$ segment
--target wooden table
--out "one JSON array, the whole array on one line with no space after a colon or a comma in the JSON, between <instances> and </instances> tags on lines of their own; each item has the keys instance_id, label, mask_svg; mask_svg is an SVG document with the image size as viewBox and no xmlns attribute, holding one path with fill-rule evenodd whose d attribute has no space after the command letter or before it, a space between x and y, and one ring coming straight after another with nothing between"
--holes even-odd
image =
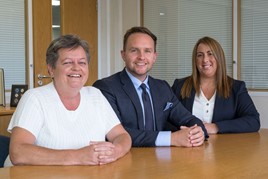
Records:
<instances>
[{"instance_id":1,"label":"wooden table","mask_svg":"<svg viewBox=\"0 0 268 179\"><path fill-rule=\"evenodd\" d=\"M4 168L0 169L0 178L7 179L53 179L58 179L103 178L111 179L116 178L131 179L150 178L154 179L159 178L210 178L214 179L223 178L248 178L252 179L261 178L268 178L268 129L262 129L257 133L211 135L209 139L203 146L192 148L170 147L142 148L132 148L130 153L116 162L101 166L20 166Z\"/></svg>"}]
</instances>

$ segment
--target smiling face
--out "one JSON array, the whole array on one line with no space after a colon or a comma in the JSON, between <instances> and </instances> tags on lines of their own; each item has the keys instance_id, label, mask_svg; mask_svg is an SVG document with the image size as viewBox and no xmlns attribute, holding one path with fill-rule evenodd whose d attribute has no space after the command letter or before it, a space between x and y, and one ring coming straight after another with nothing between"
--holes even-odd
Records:
<instances>
[{"instance_id":1,"label":"smiling face","mask_svg":"<svg viewBox=\"0 0 268 179\"><path fill-rule=\"evenodd\" d=\"M201 42L198 46L196 56L196 62L197 68L200 74L200 77L203 78L216 78L217 64L217 62L213 53L209 47L209 46L206 45L202 43Z\"/></svg>"},{"instance_id":2,"label":"smiling face","mask_svg":"<svg viewBox=\"0 0 268 179\"><path fill-rule=\"evenodd\" d=\"M63 48L58 51L59 57L56 63L56 68L52 68L49 64L48 69L50 74L53 78L53 80L55 87L59 93L64 92L76 92L78 91L83 87L86 82L88 78L88 63L87 59L86 54L83 48L79 46L80 47L78 47L74 49L67 48Z\"/></svg>"},{"instance_id":3,"label":"smiling face","mask_svg":"<svg viewBox=\"0 0 268 179\"><path fill-rule=\"evenodd\" d=\"M154 42L152 38L148 35L143 33L134 33L129 36L127 41L125 50L121 51L121 55L125 63L127 69L130 73L141 81L144 81L146 77L148 72L152 69L152 67L156 60L157 55L155 51Z\"/></svg>"}]
</instances>

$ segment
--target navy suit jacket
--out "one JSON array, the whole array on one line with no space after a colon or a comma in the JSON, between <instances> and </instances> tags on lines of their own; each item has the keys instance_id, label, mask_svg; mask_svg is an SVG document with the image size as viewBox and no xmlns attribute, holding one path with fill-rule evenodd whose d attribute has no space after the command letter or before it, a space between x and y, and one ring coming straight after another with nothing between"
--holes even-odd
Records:
<instances>
[{"instance_id":1,"label":"navy suit jacket","mask_svg":"<svg viewBox=\"0 0 268 179\"><path fill-rule=\"evenodd\" d=\"M200 120L194 116L186 109L182 105L174 94L171 88L166 81L155 79L149 76L148 82L150 89L154 111L155 117L155 131L147 131L144 129L143 114L142 107L138 95L132 82L125 70L124 70L109 77L96 81L92 86L99 88L110 103L124 127L128 132L132 139L132 146L155 146L155 142L159 131L163 131L167 129L166 127L169 123L174 125L178 127L184 125L189 127L196 124L202 127L207 137L206 129ZM167 103L172 103L173 105L166 109Z\"/></svg>"},{"instance_id":2,"label":"navy suit jacket","mask_svg":"<svg viewBox=\"0 0 268 179\"><path fill-rule=\"evenodd\" d=\"M260 122L259 115L251 98L248 93L245 83L246 82L235 80L234 79L230 97L226 99L217 95L216 96L212 120L212 123L215 123L219 129L219 133L235 133L252 132L257 132L260 128ZM172 88L175 94L179 99L184 106L191 112L192 112L193 103L194 101L196 91L192 89L190 97L182 99L180 93L181 95L181 89L184 83L186 78L181 79L176 79L173 84Z\"/></svg>"}]
</instances>

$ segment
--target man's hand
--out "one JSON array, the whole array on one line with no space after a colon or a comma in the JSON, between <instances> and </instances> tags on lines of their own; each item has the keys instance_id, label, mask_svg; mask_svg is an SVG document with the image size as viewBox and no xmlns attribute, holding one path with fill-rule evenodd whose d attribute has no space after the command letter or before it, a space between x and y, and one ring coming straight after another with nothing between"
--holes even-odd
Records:
<instances>
[{"instance_id":1,"label":"man's hand","mask_svg":"<svg viewBox=\"0 0 268 179\"><path fill-rule=\"evenodd\" d=\"M196 125L195 125L191 127L181 126L180 130L172 133L171 136L171 145L174 146L192 147L199 146L203 144L205 138L204 133L201 127Z\"/></svg>"}]
</instances>

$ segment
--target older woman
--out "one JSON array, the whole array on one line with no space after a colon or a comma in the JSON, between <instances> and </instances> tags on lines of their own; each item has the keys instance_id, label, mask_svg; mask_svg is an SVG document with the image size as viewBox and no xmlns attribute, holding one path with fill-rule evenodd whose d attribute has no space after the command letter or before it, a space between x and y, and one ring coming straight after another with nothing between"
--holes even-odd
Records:
<instances>
[{"instance_id":1,"label":"older woman","mask_svg":"<svg viewBox=\"0 0 268 179\"><path fill-rule=\"evenodd\" d=\"M99 165L112 162L123 156L130 150L131 144L131 139L120 123L116 115L106 99L99 90L93 87L83 87L88 79L88 67L90 56L87 42L74 35L65 35L53 40L47 50L46 60L49 73L53 80L50 84L40 87L28 90L21 99L9 125L8 129L11 133L10 150L10 159L14 165ZM8 158L5 164L8 165Z\"/></svg>"},{"instance_id":2,"label":"older woman","mask_svg":"<svg viewBox=\"0 0 268 179\"><path fill-rule=\"evenodd\" d=\"M209 134L224 133L231 133L254 132L259 130L260 124L259 114L256 109L252 100L249 95L244 82L242 81L235 80L227 75L225 57L224 52L220 44L215 39L208 37L203 37L197 41L192 54L192 75L182 79L176 79L173 84L172 88L176 95L181 101L186 108L203 121Z\"/></svg>"}]
</instances>

